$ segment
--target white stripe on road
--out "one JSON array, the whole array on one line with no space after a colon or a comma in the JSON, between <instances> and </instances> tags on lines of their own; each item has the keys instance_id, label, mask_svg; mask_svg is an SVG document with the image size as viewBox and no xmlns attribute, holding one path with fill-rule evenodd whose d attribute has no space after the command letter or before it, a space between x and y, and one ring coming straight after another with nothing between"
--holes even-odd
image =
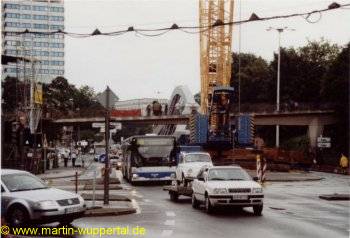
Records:
<instances>
[{"instance_id":1,"label":"white stripe on road","mask_svg":"<svg viewBox=\"0 0 350 238\"><path fill-rule=\"evenodd\" d=\"M166 214L166 216L171 217L175 217L175 215L176 217L175 212L171 211L167 211Z\"/></svg>"},{"instance_id":2,"label":"white stripe on road","mask_svg":"<svg viewBox=\"0 0 350 238\"><path fill-rule=\"evenodd\" d=\"M163 230L161 236L163 237L167 237L172 235L173 231L174 230Z\"/></svg>"},{"instance_id":3,"label":"white stripe on road","mask_svg":"<svg viewBox=\"0 0 350 238\"><path fill-rule=\"evenodd\" d=\"M174 226L175 224L175 220L166 220L164 223L164 225L170 226Z\"/></svg>"},{"instance_id":4,"label":"white stripe on road","mask_svg":"<svg viewBox=\"0 0 350 238\"><path fill-rule=\"evenodd\" d=\"M135 199L133 199L131 200L132 206L132 207L136 209L136 214L140 214L141 213L141 209L139 205Z\"/></svg>"}]
</instances>

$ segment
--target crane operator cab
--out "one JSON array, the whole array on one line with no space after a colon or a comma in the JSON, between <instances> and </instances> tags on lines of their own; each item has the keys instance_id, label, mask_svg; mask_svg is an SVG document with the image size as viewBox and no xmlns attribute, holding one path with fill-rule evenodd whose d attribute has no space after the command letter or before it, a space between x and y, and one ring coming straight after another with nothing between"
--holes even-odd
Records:
<instances>
[{"instance_id":1,"label":"crane operator cab","mask_svg":"<svg viewBox=\"0 0 350 238\"><path fill-rule=\"evenodd\" d=\"M234 91L233 87L223 86L218 87L214 87L210 98L211 100L209 104L209 121L208 142L212 144L214 143L219 146L227 146L231 147L233 142L233 138L232 137L229 112L230 112L231 105L233 101Z\"/></svg>"}]
</instances>

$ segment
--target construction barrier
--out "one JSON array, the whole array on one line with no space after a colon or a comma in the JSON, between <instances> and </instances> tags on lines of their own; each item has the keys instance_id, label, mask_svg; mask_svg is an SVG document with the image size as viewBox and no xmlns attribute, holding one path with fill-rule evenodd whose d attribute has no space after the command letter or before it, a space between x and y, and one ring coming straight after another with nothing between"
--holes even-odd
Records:
<instances>
[{"instance_id":1,"label":"construction barrier","mask_svg":"<svg viewBox=\"0 0 350 238\"><path fill-rule=\"evenodd\" d=\"M256 157L256 167L258 180L260 183L264 183L266 179L266 172L267 166L266 159L261 155L263 154L257 154Z\"/></svg>"}]
</instances>

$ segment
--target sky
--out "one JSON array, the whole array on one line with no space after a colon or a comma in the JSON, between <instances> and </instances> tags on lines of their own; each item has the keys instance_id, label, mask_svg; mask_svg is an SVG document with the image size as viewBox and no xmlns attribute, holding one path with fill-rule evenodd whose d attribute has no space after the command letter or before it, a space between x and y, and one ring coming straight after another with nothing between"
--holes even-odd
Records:
<instances>
[{"instance_id":1,"label":"sky","mask_svg":"<svg viewBox=\"0 0 350 238\"><path fill-rule=\"evenodd\" d=\"M179 85L187 85L193 94L199 92L200 85L199 52L199 34L187 34L180 31L173 31L158 37L146 37L138 35L133 32L116 37L100 36L79 39L66 36L65 43L65 76L69 82L77 86L86 85L94 88L96 92L103 91L107 85L123 100L152 97L161 98L169 98L174 88ZM199 8L198 1L189 0L65 0L65 25L66 31L80 33L91 33L97 28L102 32L107 32L126 29L130 26L146 28L168 27L175 23L189 26L198 25L198 18ZM273 59L273 53L278 49L278 34L274 31L265 31L269 27L288 27L296 31L285 31L281 37L281 47L297 47L306 45L308 40L319 40L323 38L339 45L344 45L350 41L350 7L348 8L322 13L321 18L317 23L311 24L301 17L279 20L242 24L241 28L234 26L232 41L232 49L236 52L253 53L269 61ZM326 8L333 0L235 0L234 21L248 18L253 12L261 17L297 13ZM350 0L335 0L340 4L350 3ZM320 16L316 14L311 16L310 20L317 20Z\"/></svg>"}]
</instances>

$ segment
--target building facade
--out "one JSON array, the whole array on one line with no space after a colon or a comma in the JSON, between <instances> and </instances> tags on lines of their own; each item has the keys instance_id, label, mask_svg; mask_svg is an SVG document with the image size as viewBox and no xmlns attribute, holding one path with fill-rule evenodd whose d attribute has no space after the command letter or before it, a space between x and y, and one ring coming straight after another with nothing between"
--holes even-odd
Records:
<instances>
[{"instance_id":1,"label":"building facade","mask_svg":"<svg viewBox=\"0 0 350 238\"><path fill-rule=\"evenodd\" d=\"M8 76L19 78L21 80L32 77L37 81L48 83L57 76L64 76L65 70L65 51L64 34L55 34L49 35L44 33L60 30L64 30L64 4L63 0L24 0L20 1L10 0L3 0L1 5L2 7L2 54L11 56L24 57L30 60L30 63L22 61L3 66L2 71L2 80ZM33 34L29 33L21 34L16 34L16 32L23 32L27 30L43 33L44 34Z\"/></svg>"}]
</instances>

